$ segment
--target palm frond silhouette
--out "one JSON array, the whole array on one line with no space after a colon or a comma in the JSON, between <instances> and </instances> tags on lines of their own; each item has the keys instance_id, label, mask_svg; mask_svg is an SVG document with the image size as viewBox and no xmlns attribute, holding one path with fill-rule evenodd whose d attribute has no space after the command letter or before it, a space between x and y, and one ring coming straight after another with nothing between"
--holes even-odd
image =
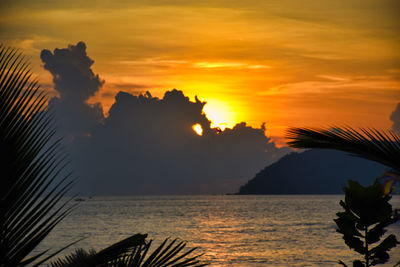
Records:
<instances>
[{"instance_id":1,"label":"palm frond silhouette","mask_svg":"<svg viewBox=\"0 0 400 267\"><path fill-rule=\"evenodd\" d=\"M61 200L72 185L71 173L60 176L66 165L66 158L61 146L60 140L55 140L55 128L52 116L49 112L44 110L47 99L45 94L39 90L38 82L33 79L27 63L21 53L14 49L0 45L0 169L1 173L0 186L0 266L11 266L26 265L38 260L43 259L39 263L48 258L42 258L46 251L27 257L33 250L70 211L73 205L67 206L68 201Z\"/></svg>"},{"instance_id":2,"label":"palm frond silhouette","mask_svg":"<svg viewBox=\"0 0 400 267\"><path fill-rule=\"evenodd\" d=\"M348 153L354 156L365 158L385 165L400 173L400 134L390 131L385 132L374 129L362 129L357 130L350 127L335 127L328 129L300 128L290 128L287 133L287 137L289 140L288 145L294 148L315 148L340 150Z\"/></svg>"},{"instance_id":3,"label":"palm frond silhouette","mask_svg":"<svg viewBox=\"0 0 400 267\"><path fill-rule=\"evenodd\" d=\"M114 257L110 257L110 250L124 240L98 252L91 250L87 251L82 249L76 249L75 252L67 256L63 259L58 259L50 265L53 267L104 266L133 267L152 267L183 266L181 267L190 266L199 267L208 265L205 263L201 263L199 259L200 255L193 255L193 253L197 248L189 249L185 251L186 242L177 240L177 239L170 241L167 237L157 248L150 252L152 241L146 242L141 245L135 246L125 253L120 254L120 253L114 255Z\"/></svg>"}]
</instances>

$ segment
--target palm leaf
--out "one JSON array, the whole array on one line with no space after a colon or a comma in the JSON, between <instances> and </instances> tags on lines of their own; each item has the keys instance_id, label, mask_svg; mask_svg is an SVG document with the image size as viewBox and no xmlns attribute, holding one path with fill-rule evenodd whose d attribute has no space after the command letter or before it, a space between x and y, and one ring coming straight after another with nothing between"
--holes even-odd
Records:
<instances>
[{"instance_id":1,"label":"palm leaf","mask_svg":"<svg viewBox=\"0 0 400 267\"><path fill-rule=\"evenodd\" d=\"M193 266L197 267L206 266L206 263L201 263L198 258L202 255L189 255L198 248L192 248L183 253L182 251L187 244L181 240L179 243L177 239L171 241L167 238L151 253L147 256L151 246L152 240L148 242L144 242L145 235L133 235L141 242L131 247L131 251L120 254L109 255L108 251L117 245L113 245L97 253L93 249L88 252L82 249L78 249L73 253L67 256L63 259L59 259L51 264L52 267L67 267L90 266L100 266L104 267L108 266L129 267L164 267L171 266L178 267ZM122 241L116 244L121 244L126 241Z\"/></svg>"},{"instance_id":2,"label":"palm leaf","mask_svg":"<svg viewBox=\"0 0 400 267\"><path fill-rule=\"evenodd\" d=\"M37 80L32 80L29 66L21 54L16 50L0 45L0 167L1 171L0 188L0 266L15 266L28 264L43 257L46 251L27 257L61 220L70 212L74 205L67 205L68 201L61 200L72 186L71 174L61 175L66 165L65 157L59 140L55 140L54 136L56 132L51 114L44 110L48 99L40 90Z\"/></svg>"},{"instance_id":3,"label":"palm leaf","mask_svg":"<svg viewBox=\"0 0 400 267\"><path fill-rule=\"evenodd\" d=\"M380 163L400 172L400 135L394 132L382 132L375 129L366 129L362 128L358 130L348 127L339 128L335 127L330 129L296 128L290 128L287 133L287 138L291 140L287 144L294 148L311 148L332 149L339 150L350 153L351 155L371 160Z\"/></svg>"},{"instance_id":4,"label":"palm leaf","mask_svg":"<svg viewBox=\"0 0 400 267\"><path fill-rule=\"evenodd\" d=\"M96 253L93 249L88 252L82 249L78 249L73 253L71 255L65 256L65 259L58 259L50 265L53 267L62 267L71 266L75 267L98 266L116 266L112 263L122 258L126 256L125 255L130 249L134 249L141 246L145 243L145 239L148 235L136 234L112 245Z\"/></svg>"},{"instance_id":5,"label":"palm leaf","mask_svg":"<svg viewBox=\"0 0 400 267\"><path fill-rule=\"evenodd\" d=\"M113 266L122 266L131 267L135 266L147 267L188 266L193 266L197 267L209 265L206 263L201 263L199 259L200 255L190 255L198 248L192 248L183 253L183 249L186 247L186 242L182 241L178 242L178 238L171 241L167 238L148 256L147 255L149 250L152 243L152 239L146 244L139 248L137 248L128 254L124 257L113 263Z\"/></svg>"}]
</instances>

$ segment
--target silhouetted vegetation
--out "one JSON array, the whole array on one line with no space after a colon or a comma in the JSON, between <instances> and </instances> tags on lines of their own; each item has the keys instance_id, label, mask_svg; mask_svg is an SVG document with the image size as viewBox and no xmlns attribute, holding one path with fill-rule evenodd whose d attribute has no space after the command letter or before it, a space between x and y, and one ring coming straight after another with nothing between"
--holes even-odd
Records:
<instances>
[{"instance_id":1,"label":"silhouetted vegetation","mask_svg":"<svg viewBox=\"0 0 400 267\"><path fill-rule=\"evenodd\" d=\"M36 80L32 80L27 64L22 55L13 49L0 46L0 167L1 171L0 192L0 266L14 266L30 264L35 261L39 264L45 261L50 257L43 257L46 251L27 257L33 250L71 210L72 206L66 207L68 201L64 202L60 200L71 187L72 183L69 174L59 177L65 166L65 157L60 144L60 140L54 140L55 128L52 122L52 117L49 113L42 110L46 103L46 96L39 90L39 86Z\"/></svg>"},{"instance_id":2,"label":"silhouetted vegetation","mask_svg":"<svg viewBox=\"0 0 400 267\"><path fill-rule=\"evenodd\" d=\"M330 129L293 128L288 130L287 138L291 140L288 145L294 148L315 148L339 150L350 153L352 155L378 162L393 169L398 173L400 172L400 135L391 131L385 132L381 132L374 129L361 129L358 131L349 127L339 128L338 126Z\"/></svg>"},{"instance_id":3,"label":"silhouetted vegetation","mask_svg":"<svg viewBox=\"0 0 400 267\"><path fill-rule=\"evenodd\" d=\"M198 259L201 255L192 256L188 256L197 248L193 248L184 252L182 252L187 243L183 242L178 242L177 239L170 241L167 239L162 243L151 253L149 253L152 242L152 240L139 246L135 246L125 253L123 254L119 254L118 245L126 240L124 240L98 252L92 250L86 251L82 249L78 249L72 254L67 256L63 259L59 259L51 264L52 267L87 266L110 266L129 267L152 266L192 266L199 267L208 265L206 264L201 264ZM135 238L144 239L147 235L137 235L130 238ZM110 253L113 249L117 252L111 261L109 255L113 255L115 253Z\"/></svg>"},{"instance_id":4,"label":"silhouetted vegetation","mask_svg":"<svg viewBox=\"0 0 400 267\"><path fill-rule=\"evenodd\" d=\"M349 187L345 189L345 202L340 202L345 211L337 214L339 218L335 220L339 228L338 231L344 235L343 238L348 246L364 256L364 263L358 260L353 262L354 267L370 266L381 263L385 263L389 258L388 251L399 243L394 235L390 235L374 248L370 249L369 245L378 242L385 232L385 227L395 222L399 219L397 214L393 214L391 205L388 203L390 196L384 195L382 186L376 180L373 185L365 188L356 182L349 181ZM341 150L350 153L351 155L364 158L378 162L392 168L394 173L400 174L400 135L392 131L386 132L381 132L374 129L361 129L358 131L349 127L341 128L336 127L328 129L293 128L289 129L287 137L292 140L288 143L291 147L298 148L317 148ZM341 264L345 265L342 261Z\"/></svg>"},{"instance_id":5,"label":"silhouetted vegetation","mask_svg":"<svg viewBox=\"0 0 400 267\"><path fill-rule=\"evenodd\" d=\"M353 249L365 257L363 261L357 260L353 262L353 266L373 266L377 264L382 264L387 262L389 258L388 251L399 243L396 239L395 235L391 234L376 246L372 247L373 244L379 242L386 232L385 228L399 220L399 216L393 212L392 207L389 203L391 196L383 194L382 185L376 180L372 186L364 187L357 182L349 180L348 182L349 186L344 188L345 196L345 200L339 202L345 211L337 213L338 218L334 220L338 227L337 231L343 235L343 239L350 249ZM340 261L343 266L348 266L341 261Z\"/></svg>"}]
</instances>

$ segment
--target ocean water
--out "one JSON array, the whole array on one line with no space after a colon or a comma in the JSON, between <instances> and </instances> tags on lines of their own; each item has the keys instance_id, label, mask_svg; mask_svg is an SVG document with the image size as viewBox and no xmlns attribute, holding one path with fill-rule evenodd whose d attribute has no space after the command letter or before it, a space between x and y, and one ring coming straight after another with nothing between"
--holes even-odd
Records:
<instances>
[{"instance_id":1,"label":"ocean water","mask_svg":"<svg viewBox=\"0 0 400 267\"><path fill-rule=\"evenodd\" d=\"M128 197L96 197L80 203L74 211L58 225L39 247L38 250L50 248L54 250L81 237L87 237L68 251L78 247L100 249L136 233L148 233L154 244L160 244L166 237L179 238L188 242L188 247L199 247L198 252L203 254L202 259L209 262L212 266L338 266L338 259L350 264L353 259L359 258L358 254L350 250L344 243L334 224L335 213L342 210L338 203L344 197L340 195L284 195L238 196L162 196ZM400 260L400 246L390 252L392 264L395 259ZM389 227L389 232L396 234L400 240L400 223ZM400 208L400 197L397 196L391 200L393 207Z\"/></svg>"}]
</instances>

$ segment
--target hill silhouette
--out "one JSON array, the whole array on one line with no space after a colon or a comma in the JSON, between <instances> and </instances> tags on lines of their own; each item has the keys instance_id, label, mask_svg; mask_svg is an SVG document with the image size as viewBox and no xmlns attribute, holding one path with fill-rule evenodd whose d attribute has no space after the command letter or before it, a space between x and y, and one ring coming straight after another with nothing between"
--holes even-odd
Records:
<instances>
[{"instance_id":1,"label":"hill silhouette","mask_svg":"<svg viewBox=\"0 0 400 267\"><path fill-rule=\"evenodd\" d=\"M279 160L263 169L244 185L240 187L238 194L343 194L342 187L346 185L348 179L359 181L362 184L369 184L383 173L387 167L377 163L351 156L339 151L327 150L314 149L301 152L294 152L283 157Z\"/></svg>"}]
</instances>

